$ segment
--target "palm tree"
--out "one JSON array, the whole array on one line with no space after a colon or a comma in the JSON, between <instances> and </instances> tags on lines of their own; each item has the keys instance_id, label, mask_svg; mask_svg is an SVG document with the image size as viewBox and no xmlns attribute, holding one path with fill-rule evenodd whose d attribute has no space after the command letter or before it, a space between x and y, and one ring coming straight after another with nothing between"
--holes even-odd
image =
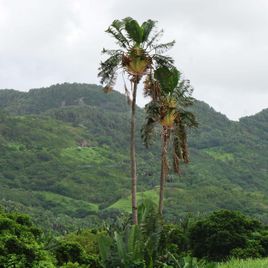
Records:
<instances>
[{"instance_id":1,"label":"palm tree","mask_svg":"<svg viewBox=\"0 0 268 268\"><path fill-rule=\"evenodd\" d=\"M163 209L164 191L164 187L168 174L169 167L168 162L168 152L170 139L173 143L173 168L176 173L180 173L180 169L179 164L181 159L185 163L189 163L189 157L187 143L187 128L197 126L197 122L193 113L186 110L185 108L193 104L194 100L191 96L192 88L188 80L180 80L180 74L176 68L159 67L155 72L155 76L148 75L145 81L145 93L153 99L145 107L147 115L146 121L142 129L142 137L147 148L155 128L159 123L161 126L161 136L162 140L160 185L159 196L159 214L162 215Z\"/></svg>"},{"instance_id":2,"label":"palm tree","mask_svg":"<svg viewBox=\"0 0 268 268\"><path fill-rule=\"evenodd\" d=\"M136 157L135 134L136 125L135 121L137 88L139 83L144 76L148 74L153 74L156 67L161 66L171 67L173 64L173 59L170 57L163 54L174 45L174 41L164 44L160 44L157 42L163 33L163 30L159 31L155 31L156 25L156 21L148 20L139 25L137 21L129 17L122 20L115 20L107 30L106 32L112 35L119 47L120 48L111 50L103 49L103 53L109 56L104 62L101 62L98 75L101 79L101 83L104 87L104 92L110 92L115 84L117 76L120 71L124 74L127 74L131 85L131 93L127 88L125 83L125 90L128 97L128 101L131 105L131 127L130 148L131 170L132 213L133 221L134 225L138 223L136 193L137 178Z\"/></svg>"}]
</instances>

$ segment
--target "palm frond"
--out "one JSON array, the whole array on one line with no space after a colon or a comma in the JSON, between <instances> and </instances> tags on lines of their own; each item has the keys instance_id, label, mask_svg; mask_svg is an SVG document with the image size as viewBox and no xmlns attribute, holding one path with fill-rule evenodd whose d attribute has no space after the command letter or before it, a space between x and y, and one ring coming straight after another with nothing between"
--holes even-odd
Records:
<instances>
[{"instance_id":1,"label":"palm frond","mask_svg":"<svg viewBox=\"0 0 268 268\"><path fill-rule=\"evenodd\" d=\"M129 41L124 35L123 32L123 30L125 26L125 22L123 21L118 20L114 20L110 27L105 31L110 34L115 38L118 45L124 48L128 48L130 46Z\"/></svg>"},{"instance_id":2,"label":"palm frond","mask_svg":"<svg viewBox=\"0 0 268 268\"><path fill-rule=\"evenodd\" d=\"M175 67L169 68L168 68L165 66L160 66L160 67L156 69L154 75L156 79L157 79L161 86L161 90L162 90L164 94L172 94L178 83L180 77L180 73Z\"/></svg>"},{"instance_id":3,"label":"palm frond","mask_svg":"<svg viewBox=\"0 0 268 268\"><path fill-rule=\"evenodd\" d=\"M151 119L147 119L146 123L142 126L141 131L141 137L144 144L146 148L150 148L149 147L152 143L152 142L154 135L154 131L156 123L155 121L154 121L150 118Z\"/></svg>"},{"instance_id":4,"label":"palm frond","mask_svg":"<svg viewBox=\"0 0 268 268\"><path fill-rule=\"evenodd\" d=\"M134 41L138 44L142 43L143 39L143 28L139 25L137 21L133 19L127 19L125 23L125 29L130 39Z\"/></svg>"},{"instance_id":5,"label":"palm frond","mask_svg":"<svg viewBox=\"0 0 268 268\"><path fill-rule=\"evenodd\" d=\"M180 172L179 161L183 160L185 164L189 163L189 156L187 140L187 128L197 127L198 125L195 115L191 112L183 110L182 110L178 113L177 118L173 132L174 137L173 138L173 166L174 172L179 174Z\"/></svg>"},{"instance_id":6,"label":"palm frond","mask_svg":"<svg viewBox=\"0 0 268 268\"><path fill-rule=\"evenodd\" d=\"M156 25L157 21L149 20L148 20L142 24L143 31L143 35L142 42L146 42L153 29Z\"/></svg>"},{"instance_id":7,"label":"palm frond","mask_svg":"<svg viewBox=\"0 0 268 268\"><path fill-rule=\"evenodd\" d=\"M122 53L123 55L124 51L120 49L107 49L103 48L102 53L102 54L106 54L110 56L113 56L119 53Z\"/></svg>"},{"instance_id":8,"label":"palm frond","mask_svg":"<svg viewBox=\"0 0 268 268\"><path fill-rule=\"evenodd\" d=\"M173 169L175 173L180 174L180 159L178 155L175 150L174 148L173 153Z\"/></svg>"},{"instance_id":9,"label":"palm frond","mask_svg":"<svg viewBox=\"0 0 268 268\"><path fill-rule=\"evenodd\" d=\"M184 110L180 112L180 119L182 123L183 124L187 127L190 128L194 127L198 127L198 123L196 117L192 112Z\"/></svg>"},{"instance_id":10,"label":"palm frond","mask_svg":"<svg viewBox=\"0 0 268 268\"><path fill-rule=\"evenodd\" d=\"M108 59L100 64L98 76L99 77L101 78L101 84L105 84L105 86L107 89L111 89L114 85L117 77L117 71L119 67L120 69L120 64L122 60L122 54L120 53L116 53L108 58Z\"/></svg>"},{"instance_id":11,"label":"palm frond","mask_svg":"<svg viewBox=\"0 0 268 268\"><path fill-rule=\"evenodd\" d=\"M124 26L129 22L133 20L133 18L131 17L124 17L126 18L122 19L122 21L124 24Z\"/></svg>"},{"instance_id":12,"label":"palm frond","mask_svg":"<svg viewBox=\"0 0 268 268\"><path fill-rule=\"evenodd\" d=\"M187 93L188 95L192 95L193 92L193 88L190 83L190 80L184 79L179 82L177 88L178 86L178 89L184 93Z\"/></svg>"},{"instance_id":13,"label":"palm frond","mask_svg":"<svg viewBox=\"0 0 268 268\"><path fill-rule=\"evenodd\" d=\"M186 128L182 121L180 120L174 129L174 137L177 141L174 145L178 146L174 148L175 152L179 159L183 159L185 164L189 162L189 156L187 142L187 137ZM180 149L180 153L179 151Z\"/></svg>"},{"instance_id":14,"label":"palm frond","mask_svg":"<svg viewBox=\"0 0 268 268\"><path fill-rule=\"evenodd\" d=\"M158 102L152 101L146 105L145 108L147 116L146 115L146 120L141 129L141 137L145 146L148 148L149 146L152 142L154 135L154 131L156 126L159 121L160 111L160 106Z\"/></svg>"},{"instance_id":15,"label":"palm frond","mask_svg":"<svg viewBox=\"0 0 268 268\"><path fill-rule=\"evenodd\" d=\"M195 100L193 97L189 96L184 96L179 93L180 92L175 91L174 93L173 91L173 96L176 100L177 107L178 111L182 111L183 110L187 107L192 106L194 104Z\"/></svg>"},{"instance_id":16,"label":"palm frond","mask_svg":"<svg viewBox=\"0 0 268 268\"><path fill-rule=\"evenodd\" d=\"M150 97L153 101L159 100L159 99L161 95L161 91L159 82L154 79L153 74L151 71L146 77L144 81L144 96L146 97Z\"/></svg>"},{"instance_id":17,"label":"palm frond","mask_svg":"<svg viewBox=\"0 0 268 268\"><path fill-rule=\"evenodd\" d=\"M162 66L169 68L173 68L174 66L174 61L172 57L171 59L171 57L158 54L154 54L153 57L153 59L156 63L157 67L164 67Z\"/></svg>"},{"instance_id":18,"label":"palm frond","mask_svg":"<svg viewBox=\"0 0 268 268\"><path fill-rule=\"evenodd\" d=\"M182 125L180 130L181 134L179 135L181 135L181 139L180 141L181 143L182 157L184 161L184 163L188 164L189 162L189 155L187 139L187 135L185 126Z\"/></svg>"},{"instance_id":19,"label":"palm frond","mask_svg":"<svg viewBox=\"0 0 268 268\"><path fill-rule=\"evenodd\" d=\"M173 95L177 102L177 106L179 107L183 107L183 109L194 104L195 100L192 96L193 89L191 85L190 84L189 80L183 80L179 81L178 85L175 89L173 93Z\"/></svg>"},{"instance_id":20,"label":"palm frond","mask_svg":"<svg viewBox=\"0 0 268 268\"><path fill-rule=\"evenodd\" d=\"M149 49L148 48L150 49L152 45L158 41L162 36L164 32L165 31L161 30L157 32L153 35L153 36L147 43L145 50Z\"/></svg>"},{"instance_id":21,"label":"palm frond","mask_svg":"<svg viewBox=\"0 0 268 268\"><path fill-rule=\"evenodd\" d=\"M152 46L152 50L155 50L155 53L159 54L163 54L164 53L173 47L175 43L175 40L172 41L167 43L155 45L156 46Z\"/></svg>"}]
</instances>

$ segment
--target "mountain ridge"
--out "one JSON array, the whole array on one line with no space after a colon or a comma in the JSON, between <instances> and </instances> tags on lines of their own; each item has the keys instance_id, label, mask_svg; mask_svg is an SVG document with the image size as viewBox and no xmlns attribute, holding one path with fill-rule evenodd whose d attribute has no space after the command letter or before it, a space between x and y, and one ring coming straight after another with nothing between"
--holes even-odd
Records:
<instances>
[{"instance_id":1,"label":"mountain ridge","mask_svg":"<svg viewBox=\"0 0 268 268\"><path fill-rule=\"evenodd\" d=\"M10 89L4 88L6 89L0 89L0 99L2 96L1 92L7 92L11 93L20 94L21 92L21 96L29 93L31 94L36 92L37 91L49 89L56 87L60 87L65 85L82 86L89 86L98 87L101 91L102 87L102 86L94 84L82 83L75 83L77 82L71 83L66 82L62 83L59 83L50 85L50 86L38 88L32 88L28 90L24 91L22 91L14 89ZM242 119L250 117L253 117L258 114L266 111L267 113L268 108L265 108L259 111L254 114L250 115L242 116L237 120L230 119L228 116L221 112L216 110L216 109L205 101L197 100L199 102L208 105L209 108L211 108L217 113L224 115L229 121L238 122ZM138 105L137 105L140 109L141 109L145 108ZM118 91L115 91L115 92L121 94L119 95L124 95Z\"/></svg>"},{"instance_id":2,"label":"mountain ridge","mask_svg":"<svg viewBox=\"0 0 268 268\"><path fill-rule=\"evenodd\" d=\"M66 83L42 89L35 89L28 93L22 93L15 91L0 91L0 147L1 151L0 162L0 187L5 190L0 192L1 203L8 207L21 207L32 214L42 224L45 214L53 226L60 220L66 228L74 222L83 226L111 216L120 211L128 211L128 197L130 193L129 164L129 131L128 131L130 112L124 96L118 92L104 95L100 86L84 84L70 84ZM203 102L197 101L192 109L197 115L200 128L189 131L189 142L191 162L189 166L183 166L183 174L180 178L172 174L168 178L165 205L165 217L171 221L188 213L202 213L220 208L237 209L268 222L268 188L267 167L268 159L267 128L266 119L268 114L267 109L252 117L247 117L238 122L232 121ZM143 110L138 108L137 118L138 184L139 197L148 196L154 199L157 195L159 174L160 148L158 136L156 136L154 145L147 151L142 144L139 131L144 118ZM30 200L26 196L33 196Z\"/></svg>"}]
</instances>

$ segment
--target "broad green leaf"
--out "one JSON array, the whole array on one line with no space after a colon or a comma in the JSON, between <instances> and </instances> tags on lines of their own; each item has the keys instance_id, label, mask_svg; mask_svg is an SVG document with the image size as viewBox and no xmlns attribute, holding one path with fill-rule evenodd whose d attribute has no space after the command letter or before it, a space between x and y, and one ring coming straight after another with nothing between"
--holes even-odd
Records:
<instances>
[{"instance_id":1,"label":"broad green leaf","mask_svg":"<svg viewBox=\"0 0 268 268\"><path fill-rule=\"evenodd\" d=\"M135 254L135 245L138 238L138 227L137 225L133 225L132 227L131 225L131 228L129 232L128 241L128 251L133 253L134 256Z\"/></svg>"},{"instance_id":2,"label":"broad green leaf","mask_svg":"<svg viewBox=\"0 0 268 268\"><path fill-rule=\"evenodd\" d=\"M140 26L136 20L132 19L132 20L126 22L125 28L128 34L130 39L131 39L139 45L141 42L142 44L143 36L143 28L141 27Z\"/></svg>"},{"instance_id":3,"label":"broad green leaf","mask_svg":"<svg viewBox=\"0 0 268 268\"><path fill-rule=\"evenodd\" d=\"M102 261L104 261L104 262L109 259L108 258L110 254L110 248L112 243L111 238L106 235L102 234L98 237L98 242L99 250Z\"/></svg>"},{"instance_id":4,"label":"broad green leaf","mask_svg":"<svg viewBox=\"0 0 268 268\"><path fill-rule=\"evenodd\" d=\"M176 68L172 68L170 69L166 67L159 67L155 72L155 78L159 81L161 88L164 92L168 94L172 94L178 83L179 79L179 72Z\"/></svg>"},{"instance_id":5,"label":"broad green leaf","mask_svg":"<svg viewBox=\"0 0 268 268\"><path fill-rule=\"evenodd\" d=\"M114 235L119 256L120 257L122 262L125 264L127 263L127 250L124 244L122 237L119 233L115 232Z\"/></svg>"},{"instance_id":6,"label":"broad green leaf","mask_svg":"<svg viewBox=\"0 0 268 268\"><path fill-rule=\"evenodd\" d=\"M146 42L147 41L150 34L152 30L155 26L156 25L156 21L148 20L147 21L143 23L141 27L142 27L143 31L143 35L142 42Z\"/></svg>"}]
</instances>

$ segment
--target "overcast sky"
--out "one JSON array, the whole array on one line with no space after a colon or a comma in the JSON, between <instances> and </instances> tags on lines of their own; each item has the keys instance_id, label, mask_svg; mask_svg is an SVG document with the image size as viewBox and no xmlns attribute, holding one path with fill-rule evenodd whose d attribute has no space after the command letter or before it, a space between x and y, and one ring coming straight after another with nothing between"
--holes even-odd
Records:
<instances>
[{"instance_id":1,"label":"overcast sky","mask_svg":"<svg viewBox=\"0 0 268 268\"><path fill-rule=\"evenodd\" d=\"M120 19L130 16L141 22L149 18L158 21L159 29L163 28L165 32L162 41L176 40L176 46L168 53L175 58L176 64L186 78L190 79L195 90L194 95L197 99L203 100L219 111L225 114L231 119L236 120L242 116L253 114L268 107L268 0L156 0L152 1L140 0L44 0L0 0L0 89L11 88L24 91L57 83L70 82L99 83L97 76L97 70L101 57L101 49L105 47L110 48L115 47L113 41L104 31L114 19ZM145 104L140 93L139 100L140 105Z\"/></svg>"}]
</instances>

